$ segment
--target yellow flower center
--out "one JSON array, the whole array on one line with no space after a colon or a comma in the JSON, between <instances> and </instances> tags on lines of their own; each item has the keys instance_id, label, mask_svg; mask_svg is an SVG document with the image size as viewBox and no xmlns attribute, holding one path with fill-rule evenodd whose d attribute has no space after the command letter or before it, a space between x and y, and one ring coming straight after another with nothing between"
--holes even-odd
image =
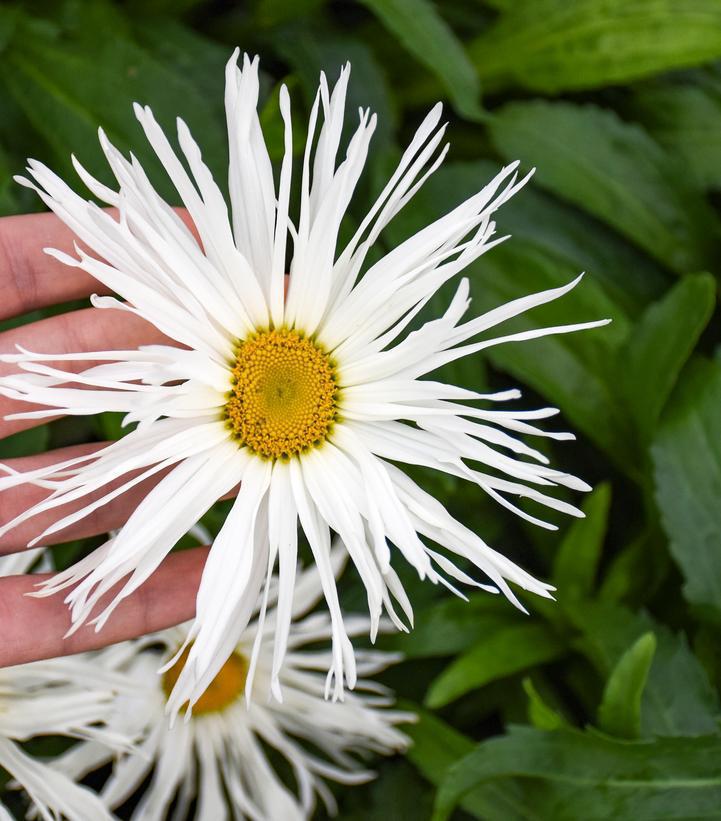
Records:
<instances>
[{"instance_id":1,"label":"yellow flower center","mask_svg":"<svg viewBox=\"0 0 721 821\"><path fill-rule=\"evenodd\" d=\"M225 416L234 438L257 454L268 459L286 459L325 442L336 416L338 391L334 366L328 354L312 341L294 330L280 329L258 333L239 344L232 372L232 386L225 409Z\"/></svg>"},{"instance_id":2,"label":"yellow flower center","mask_svg":"<svg viewBox=\"0 0 721 821\"><path fill-rule=\"evenodd\" d=\"M244 656L236 652L231 655L193 707L193 714L198 715L222 711L239 698L243 694L248 668L248 663ZM191 644L183 652L174 665L164 673L162 680L162 687L167 700L187 661Z\"/></svg>"}]
</instances>

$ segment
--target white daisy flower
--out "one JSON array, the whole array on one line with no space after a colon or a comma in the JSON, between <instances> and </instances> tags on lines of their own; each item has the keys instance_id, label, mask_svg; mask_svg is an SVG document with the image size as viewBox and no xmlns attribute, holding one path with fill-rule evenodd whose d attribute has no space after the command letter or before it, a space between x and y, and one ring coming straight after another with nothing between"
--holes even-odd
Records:
<instances>
[{"instance_id":1,"label":"white daisy flower","mask_svg":"<svg viewBox=\"0 0 721 821\"><path fill-rule=\"evenodd\" d=\"M327 613L307 614L323 593L314 567L299 575L292 611L295 621L289 632L287 661L281 670L282 702L271 699L273 672L273 634L276 628L278 587L274 582L264 609L245 631L218 673L183 721L167 722L166 703L191 651L185 626L99 651L96 664L128 676L136 687L133 695L119 695L107 720L117 730L137 739L137 749L119 758L103 744L92 740L77 746L54 762L59 771L76 781L112 761L113 770L99 794L108 807L115 809L137 793L153 770L153 776L136 805L132 818L153 821L166 818L172 802L177 799L172 818L186 818L192 800L198 799L193 817L199 821L247 818L257 821L297 821L311 817L318 795L333 814L336 803L324 780L350 785L366 782L375 774L358 764L358 755L370 752L385 754L406 749L408 740L393 724L414 719L413 715L387 709L393 700L385 688L366 679L397 659L396 654L359 650L355 656L359 678L357 690L338 702L323 700L327 667L332 663L330 651L316 648L319 642L327 645L333 630ZM368 618L353 615L346 621L351 636L368 632ZM279 753L293 779L286 784L272 762ZM330 560L338 568L346 552L335 549ZM167 663L164 677L156 674L160 662Z\"/></svg>"},{"instance_id":2,"label":"white daisy flower","mask_svg":"<svg viewBox=\"0 0 721 821\"><path fill-rule=\"evenodd\" d=\"M48 821L60 818L85 821L111 819L112 815L94 793L52 768L48 762L31 756L24 751L19 743L39 736L60 735L93 743L128 746L125 737L105 729L103 721L115 700L116 686L122 680L116 675L100 670L89 656L79 656L72 659L56 659L0 669L0 764L12 777L11 787L23 789L28 795L37 814ZM0 559L0 577L25 572L37 558L38 551L28 551L21 555ZM0 804L0 819L12 819L8 811Z\"/></svg>"},{"instance_id":3,"label":"white daisy flower","mask_svg":"<svg viewBox=\"0 0 721 821\"><path fill-rule=\"evenodd\" d=\"M445 314L411 331L413 321L438 289L498 242L491 214L526 183L516 177L517 163L505 168L478 193L371 264L366 257L384 228L446 156L440 104L427 115L382 192L345 248L337 248L340 226L365 162L377 118L364 109L342 161L337 162L350 68L345 66L332 92L323 74L311 114L300 180L300 210L295 224L289 214L292 167L291 103L285 86L280 90L280 110L285 126L285 153L276 185L258 117L258 59L237 66L237 51L227 65L225 102L228 126L230 210L182 119L176 124L184 165L147 108L136 106L136 115L193 221L199 240L155 191L135 158L125 159L100 131L100 142L119 185L119 193L98 182L74 160L79 175L96 199L119 210L114 213L80 197L43 164L31 160L25 180L93 253L76 246L77 258L48 248L48 253L91 274L121 297L93 297L96 307L132 312L146 319L177 343L130 350L59 355L24 352L1 357L26 371L0 380L2 394L48 407L11 417L26 418L118 411L138 427L101 451L29 473L0 478L0 488L31 481L53 490L49 497L1 528L3 533L33 515L98 495L78 511L59 518L36 542L84 517L146 478L168 471L114 537L76 565L43 584L42 596L65 590L76 627L90 619L100 629L119 602L140 586L206 509L240 482L238 497L212 547L199 590L190 654L171 701L172 708L199 698L245 630L258 595L277 563L280 592L272 679L277 685L288 639L297 555L297 522L302 527L320 573L334 631L329 690L337 698L356 682L356 666L329 562L331 531L339 533L366 588L373 637L384 609L399 629L407 629L394 609L394 599L412 624L412 610L392 563L404 559L431 582L477 584L448 555L474 565L488 580L479 587L502 592L521 608L509 582L546 597L550 589L491 548L406 475L397 464L423 465L465 479L526 519L553 527L516 506L508 497L526 497L560 512L581 516L579 509L544 492L557 485L587 491L585 482L548 466L546 458L514 434L572 438L570 434L543 432L534 425L557 410L497 410L494 404L518 398L515 389L489 395L422 378L446 363L496 345L605 324L590 322L478 339L501 322L565 294L578 282L518 299L464 322L470 302L468 280L461 280ZM52 361L104 362L72 376L52 365ZM102 613L93 612L104 592L130 576ZM284 299L286 257L292 243L288 289Z\"/></svg>"}]
</instances>

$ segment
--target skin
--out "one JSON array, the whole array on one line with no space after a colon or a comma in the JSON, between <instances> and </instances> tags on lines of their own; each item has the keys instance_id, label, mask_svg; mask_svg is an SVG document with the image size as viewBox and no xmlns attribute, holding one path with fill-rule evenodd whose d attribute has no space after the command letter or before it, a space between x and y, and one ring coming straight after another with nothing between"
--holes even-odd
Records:
<instances>
[{"instance_id":1,"label":"skin","mask_svg":"<svg viewBox=\"0 0 721 821\"><path fill-rule=\"evenodd\" d=\"M27 596L42 576L34 575L0 578L0 667L90 650L177 624L195 616L195 599L208 548L201 547L170 555L140 589L123 602L100 632L92 626L83 626L69 638L63 638L70 626L69 612L61 594L41 599ZM105 292L101 284L79 269L68 267L43 253L43 247L53 247L73 254L73 234L51 213L0 218L0 320L20 316L36 309ZM142 344L169 343L153 326L127 312L113 312L112 321L108 321L108 312L90 307L45 319L0 333L0 353L14 352L16 342L31 350L52 352L132 349ZM147 492L162 476L157 476L106 505L86 519L49 538L49 545L103 533L121 526ZM20 486L0 493L0 520L4 523L43 498L47 491L31 486ZM103 446L87 444L5 461L10 466L23 472ZM51 518L39 516L0 539L0 555L19 551L48 525ZM33 405L0 397L0 439L48 420L4 420L5 415L33 409ZM0 364L0 375L17 372L17 366ZM73 363L60 363L56 366L72 371ZM91 363L74 363L79 370L89 367ZM62 512L71 512L73 505L66 505ZM115 588L106 595L111 599Z\"/></svg>"}]
</instances>

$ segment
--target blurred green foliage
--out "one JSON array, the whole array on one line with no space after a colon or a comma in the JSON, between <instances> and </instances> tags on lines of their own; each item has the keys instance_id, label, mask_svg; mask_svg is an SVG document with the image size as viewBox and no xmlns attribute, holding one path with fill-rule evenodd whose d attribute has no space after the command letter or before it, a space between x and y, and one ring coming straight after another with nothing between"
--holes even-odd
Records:
<instances>
[{"instance_id":1,"label":"blurred green foliage","mask_svg":"<svg viewBox=\"0 0 721 821\"><path fill-rule=\"evenodd\" d=\"M96 138L100 124L122 150L135 152L165 196L177 197L141 137L130 108L134 100L149 104L167 128L179 114L189 123L219 181L227 161L222 110L223 65L233 46L261 54L264 77L263 121L275 160L283 150L276 84L288 83L299 124L312 101L320 69L334 77L346 58L353 63L348 123L360 103L376 109L380 121L366 178L352 204L351 219L358 219L430 104L446 99L452 147L448 160L383 234L381 251L479 188L503 160L516 159L539 168L533 184L498 214L499 230L514 237L469 268L475 311L589 273L574 293L510 324L511 330L612 316L614 324L603 330L500 347L446 369L441 378L474 387L522 385L527 407L555 404L580 441L546 447L553 462L585 477L597 488L584 502L587 518L550 533L534 529L448 477L424 476L428 488L493 545L558 587L557 603L525 599L527 617L498 597L474 593L466 603L404 575L417 611L414 633L383 638L384 646L406 652L406 660L384 676L403 702L419 714L408 759L377 762L379 780L363 788L337 791L343 819L429 818L536 819L720 818L721 550L721 340L716 294L721 267L721 4L716 0L314 0L129 0L125 3L48 0L0 5L0 211L5 215L39 208L36 200L10 180L30 154L71 177L70 153L107 180ZM0 455L7 456L122 434L116 417L46 425L1 444ZM357 581L349 576L344 601L364 603ZM58 562L84 549L76 543L58 554Z\"/></svg>"}]
</instances>

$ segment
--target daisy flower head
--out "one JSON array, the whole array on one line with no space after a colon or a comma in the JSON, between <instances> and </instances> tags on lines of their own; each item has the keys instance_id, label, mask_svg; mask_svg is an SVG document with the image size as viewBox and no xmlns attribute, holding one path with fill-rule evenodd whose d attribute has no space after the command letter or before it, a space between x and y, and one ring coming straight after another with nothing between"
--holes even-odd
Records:
<instances>
[{"instance_id":1,"label":"daisy flower head","mask_svg":"<svg viewBox=\"0 0 721 821\"><path fill-rule=\"evenodd\" d=\"M545 492L555 485L587 491L584 482L548 466L546 457L514 435L570 436L543 432L533 423L556 411L503 411L495 404L519 397L517 390L488 395L425 378L442 365L497 344L598 326L603 320L479 339L502 321L563 295L577 283L521 298L467 321L469 282L461 278L445 314L419 325L419 314L439 288L497 243L492 214L524 185L514 162L470 198L370 264L367 256L384 228L446 156L440 104L424 119L381 193L346 246L339 248L339 231L366 159L377 118L364 110L339 162L349 66L344 67L332 90L323 74L310 115L306 147L294 177L289 94L281 87L279 105L285 128L285 152L276 180L258 118L258 62L235 54L227 65L225 99L229 146L229 206L211 175L184 121L177 120L178 155L146 106L134 111L186 208L195 233L156 192L136 159L122 156L101 131L99 140L119 186L117 192L98 182L75 160L77 172L94 197L116 212L83 199L40 162L29 161L27 184L83 241L75 256L48 249L56 257L93 275L119 297L93 297L93 305L110 311L129 311L152 323L170 342L131 350L68 354L21 352L4 356L24 372L0 379L4 395L45 406L15 417L124 412L126 424L138 423L126 437L95 453L35 471L0 477L0 488L33 481L51 490L47 498L0 529L57 508L59 519L38 538L58 532L150 476L162 476L116 535L72 568L43 583L40 596L65 590L75 626L90 620L100 629L119 602L145 581L182 536L216 500L240 485L233 507L213 544L200 586L188 660L178 680L173 705L196 701L223 665L247 625L259 593L278 567L278 608L272 676L276 683L287 647L298 550L298 523L307 538L331 617L333 645L328 687L335 699L356 682L357 670L329 559L332 532L339 535L367 591L372 637L384 611L401 630L412 624L412 608L393 565L404 560L430 582L476 584L452 559L473 565L486 579L480 586L503 593L521 607L509 583L548 597L550 589L483 542L405 474L398 464L421 465L470 481L503 505L542 524L508 499L518 495L576 516L579 510ZM96 363L73 376L53 365L54 361ZM126 576L119 593L97 614L99 598ZM293 222L289 210L292 181L298 183L300 206ZM62 505L86 499L82 509L62 516Z\"/></svg>"},{"instance_id":2,"label":"daisy flower head","mask_svg":"<svg viewBox=\"0 0 721 821\"><path fill-rule=\"evenodd\" d=\"M367 678L397 659L394 654L363 650L357 651L358 687L341 702L322 699L331 652L319 648L331 637L332 629L327 611L307 615L322 594L318 573L314 567L299 574L292 610L295 621L289 633L287 660L281 671L282 701L270 698L273 679L273 632L276 628L278 585L273 578L265 610L258 612L187 718L169 723L165 708L175 683L189 657L188 626L174 628L98 652L97 665L129 678L134 686L119 696L106 718L111 727L136 739L136 748L119 757L101 743L91 741L77 746L54 763L60 772L76 781L93 771L112 762L113 768L99 795L109 808L116 809L134 795L137 801L132 818L153 821L168 817L209 821L231 818L298 821L311 817L318 796L332 814L336 804L326 780L348 785L363 783L374 776L358 759L370 753L388 754L405 749L408 739L393 725L414 719L412 715L389 709L392 700L387 690ZM353 616L347 621L352 636L368 632L368 617ZM333 550L331 560L336 567L342 563L344 550ZM157 677L158 664L164 663L165 674ZM253 689L253 700L243 699Z\"/></svg>"},{"instance_id":3,"label":"daisy flower head","mask_svg":"<svg viewBox=\"0 0 721 821\"><path fill-rule=\"evenodd\" d=\"M0 767L6 770L12 779L10 787L24 790L30 800L34 812L46 821L53 821L59 818L111 820L112 816L100 799L90 790L73 782L69 777L52 768L49 762L30 755L20 746L24 741L43 736L62 736L94 743L102 743L105 749L126 746L130 742L123 736L108 730L104 722L118 692L119 676L99 670L90 656L85 655L70 659L53 659L0 669ZM0 577L24 572L39 558L36 550L0 559ZM0 819L13 819L10 814L0 803Z\"/></svg>"}]
</instances>

